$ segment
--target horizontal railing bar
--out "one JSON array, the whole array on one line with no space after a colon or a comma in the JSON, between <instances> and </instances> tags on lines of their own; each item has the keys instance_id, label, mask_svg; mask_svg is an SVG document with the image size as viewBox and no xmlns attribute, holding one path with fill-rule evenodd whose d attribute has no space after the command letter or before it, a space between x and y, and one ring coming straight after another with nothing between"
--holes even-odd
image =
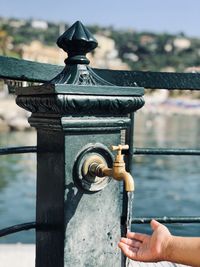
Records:
<instances>
[{"instance_id":1,"label":"horizontal railing bar","mask_svg":"<svg viewBox=\"0 0 200 267\"><path fill-rule=\"evenodd\" d=\"M180 223L184 224L191 223L200 223L200 217L196 216L192 216L190 217L143 217L141 218L139 217L132 219L131 224L148 224L150 223L152 219L154 219L161 223L165 223L169 224ZM35 229L36 227L36 222L30 222L28 223L20 224L5 228L0 230L0 237L2 237L11 234L26 230Z\"/></svg>"},{"instance_id":2,"label":"horizontal railing bar","mask_svg":"<svg viewBox=\"0 0 200 267\"><path fill-rule=\"evenodd\" d=\"M49 64L41 63L25 60L8 57L0 56L0 78L8 79L12 80L16 80L32 82L37 82L42 83L50 80L54 78L57 74L61 72L64 67L62 66L53 65Z\"/></svg>"},{"instance_id":3,"label":"horizontal railing bar","mask_svg":"<svg viewBox=\"0 0 200 267\"><path fill-rule=\"evenodd\" d=\"M200 217L198 216L179 217L168 217L164 216L166 217L137 217L132 219L131 223L134 224L148 224L150 223L152 219L154 219L161 223L166 223L170 224L177 223L184 223L182 224L189 223L200 223Z\"/></svg>"},{"instance_id":4,"label":"horizontal railing bar","mask_svg":"<svg viewBox=\"0 0 200 267\"><path fill-rule=\"evenodd\" d=\"M28 222L30 223L25 223L16 225L2 229L0 231L0 237L1 237L11 234L22 231L27 230L33 229L36 228L36 222Z\"/></svg>"},{"instance_id":5,"label":"horizontal railing bar","mask_svg":"<svg viewBox=\"0 0 200 267\"><path fill-rule=\"evenodd\" d=\"M135 71L123 71L113 70L97 69L93 69L95 73L110 82L118 86L129 86L133 87L136 86L143 87L147 89L162 89L177 90L175 89L182 90L200 90L200 73L169 73L165 72Z\"/></svg>"},{"instance_id":6,"label":"horizontal railing bar","mask_svg":"<svg viewBox=\"0 0 200 267\"><path fill-rule=\"evenodd\" d=\"M94 72L101 77L111 83L118 86L143 87L147 89L163 89L196 90L200 90L200 73L177 73L155 72L129 71L124 71L100 69L93 69ZM0 56L0 78L15 80L35 82L43 83L52 79L61 72L64 67L62 66L41 63L8 57Z\"/></svg>"},{"instance_id":7,"label":"horizontal railing bar","mask_svg":"<svg viewBox=\"0 0 200 267\"><path fill-rule=\"evenodd\" d=\"M200 149L182 149L164 148L134 148L133 150L133 154L140 155L195 155L200 155Z\"/></svg>"},{"instance_id":8,"label":"horizontal railing bar","mask_svg":"<svg viewBox=\"0 0 200 267\"><path fill-rule=\"evenodd\" d=\"M27 153L36 153L37 151L37 147L35 146L23 146L21 147L12 147L4 148L0 148L0 155L16 154Z\"/></svg>"},{"instance_id":9,"label":"horizontal railing bar","mask_svg":"<svg viewBox=\"0 0 200 267\"><path fill-rule=\"evenodd\" d=\"M134 148L133 150L133 154L138 155L147 155L145 154L152 155L200 155L200 149L182 149L164 148ZM37 151L37 147L35 146L24 146L20 147L16 147L0 148L0 155L14 154L27 153L36 153Z\"/></svg>"}]
</instances>

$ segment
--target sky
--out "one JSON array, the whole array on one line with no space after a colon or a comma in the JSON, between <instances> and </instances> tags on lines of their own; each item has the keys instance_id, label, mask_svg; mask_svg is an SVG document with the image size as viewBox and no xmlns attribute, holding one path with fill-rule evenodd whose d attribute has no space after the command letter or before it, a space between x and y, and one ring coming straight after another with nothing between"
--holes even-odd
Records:
<instances>
[{"instance_id":1,"label":"sky","mask_svg":"<svg viewBox=\"0 0 200 267\"><path fill-rule=\"evenodd\" d=\"M72 25L75 21L80 20L83 24L88 25L96 24L102 26L112 26L118 29L133 29L139 31L178 33L183 32L189 36L200 37L200 0L120 0L83 0L61 0L57 1L53 0L36 0L32 1L26 0L0 0L0 16L4 17L27 18L41 19L56 22L65 22Z\"/></svg>"}]
</instances>

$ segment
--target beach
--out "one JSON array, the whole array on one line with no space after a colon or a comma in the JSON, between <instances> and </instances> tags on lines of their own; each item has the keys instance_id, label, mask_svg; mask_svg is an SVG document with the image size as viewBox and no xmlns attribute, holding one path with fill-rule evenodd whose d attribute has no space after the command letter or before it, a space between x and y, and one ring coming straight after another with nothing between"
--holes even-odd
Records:
<instances>
[{"instance_id":1,"label":"beach","mask_svg":"<svg viewBox=\"0 0 200 267\"><path fill-rule=\"evenodd\" d=\"M30 115L30 113L17 106L15 102L15 97L11 95L4 98L0 98L0 132L17 131L23 131L30 130L30 126L27 120Z\"/></svg>"},{"instance_id":2,"label":"beach","mask_svg":"<svg viewBox=\"0 0 200 267\"><path fill-rule=\"evenodd\" d=\"M18 243L20 244L6 244L0 245L0 267L14 267L12 266L19 267L34 267L35 265L35 245L33 244L22 244Z\"/></svg>"},{"instance_id":3,"label":"beach","mask_svg":"<svg viewBox=\"0 0 200 267\"><path fill-rule=\"evenodd\" d=\"M179 114L200 116L200 99L176 98L167 98L162 101L154 99L154 98L149 96L145 96L145 105L140 111L144 113L148 113L159 114L169 116ZM0 132L17 131L25 131L33 129L30 126L28 122L28 117L30 116L30 112L24 110L16 105L14 96L9 96L5 98L0 98Z\"/></svg>"}]
</instances>

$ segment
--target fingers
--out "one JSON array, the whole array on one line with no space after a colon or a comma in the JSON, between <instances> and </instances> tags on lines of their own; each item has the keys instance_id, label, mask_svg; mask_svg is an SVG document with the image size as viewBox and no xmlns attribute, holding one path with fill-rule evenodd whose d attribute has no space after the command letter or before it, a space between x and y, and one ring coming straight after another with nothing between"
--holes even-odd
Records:
<instances>
[{"instance_id":1,"label":"fingers","mask_svg":"<svg viewBox=\"0 0 200 267\"><path fill-rule=\"evenodd\" d=\"M160 223L153 219L153 221L152 219L150 224L152 229L155 230L156 230L157 227L161 225Z\"/></svg>"},{"instance_id":2,"label":"fingers","mask_svg":"<svg viewBox=\"0 0 200 267\"><path fill-rule=\"evenodd\" d=\"M127 234L127 238L134 239L142 242L148 237L150 237L148 235L139 233L132 232L128 232Z\"/></svg>"},{"instance_id":3,"label":"fingers","mask_svg":"<svg viewBox=\"0 0 200 267\"><path fill-rule=\"evenodd\" d=\"M121 242L127 245L135 248L139 248L141 246L142 242L132 239L125 238L121 238L120 242Z\"/></svg>"},{"instance_id":4,"label":"fingers","mask_svg":"<svg viewBox=\"0 0 200 267\"><path fill-rule=\"evenodd\" d=\"M125 255L131 259L135 259L136 261L137 257L137 253L139 249L128 245L122 242L119 242L118 247L119 245L119 247Z\"/></svg>"}]
</instances>

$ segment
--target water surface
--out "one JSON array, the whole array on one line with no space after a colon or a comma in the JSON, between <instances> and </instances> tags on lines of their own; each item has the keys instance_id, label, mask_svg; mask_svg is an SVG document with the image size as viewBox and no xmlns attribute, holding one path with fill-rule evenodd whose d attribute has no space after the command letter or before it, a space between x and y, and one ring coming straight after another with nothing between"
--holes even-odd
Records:
<instances>
[{"instance_id":1,"label":"water surface","mask_svg":"<svg viewBox=\"0 0 200 267\"><path fill-rule=\"evenodd\" d=\"M164 216L196 216L200 215L200 196L199 192L200 188L200 171L199 156L153 156L148 155L144 156L135 156L133 162L134 166L135 186L136 187L134 205L134 216L140 217L151 216L149 217ZM135 147L157 147L180 148L200 148L200 117L176 115L177 116L145 115L139 114L136 116ZM200 235L200 225L190 225L187 226L177 225L169 228L176 234L193 235ZM134 225L131 230L138 231L145 231L149 232L149 226L140 226Z\"/></svg>"},{"instance_id":2,"label":"water surface","mask_svg":"<svg viewBox=\"0 0 200 267\"><path fill-rule=\"evenodd\" d=\"M141 217L152 216L193 216L200 215L200 171L199 156L147 156L135 156L133 160L133 167L136 187L133 206L133 216ZM35 221L36 172L36 159L35 154L23 154L19 155L11 155L1 156L0 161L0 228L26 222ZM174 148L178 147L185 148L200 148L200 117L184 116L143 115L139 111L136 115L135 128L135 147L163 147ZM35 132L17 133L12 133L0 134L0 147L27 145L36 145L36 137ZM16 242L29 243L34 243L34 231L30 230L8 236L0 239L0 243L14 243ZM200 224L187 226L177 225L169 228L175 233L183 235L200 235ZM132 225L132 230L149 232L149 226L144 226Z\"/></svg>"},{"instance_id":3,"label":"water surface","mask_svg":"<svg viewBox=\"0 0 200 267\"><path fill-rule=\"evenodd\" d=\"M36 154L19 154L17 155L6 155L0 156L0 224L0 228L2 228L17 224L33 221L35 221L35 208L36 186ZM36 136L35 132L14 132L10 133L0 133L0 147L6 147L26 145L36 145ZM32 230L27 232L25 231L20 233L9 235L5 237L0 238L0 243L16 243L14 242L33 243L34 241L34 231Z\"/></svg>"}]
</instances>

